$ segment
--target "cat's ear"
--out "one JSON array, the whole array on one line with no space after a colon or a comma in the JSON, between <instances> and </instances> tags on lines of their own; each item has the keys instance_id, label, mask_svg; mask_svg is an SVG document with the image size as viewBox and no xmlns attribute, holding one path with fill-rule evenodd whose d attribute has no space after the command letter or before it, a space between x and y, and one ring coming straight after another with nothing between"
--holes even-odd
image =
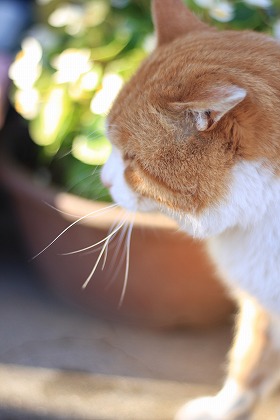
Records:
<instances>
[{"instance_id":1,"label":"cat's ear","mask_svg":"<svg viewBox=\"0 0 280 420\"><path fill-rule=\"evenodd\" d=\"M195 124L198 131L204 131L213 128L218 121L227 113L241 102L243 101L247 94L246 90L236 85L227 85L223 86L213 87L212 89L206 90L201 94L200 99L189 101L191 102L180 102L172 103L173 109L181 110L185 110L189 112L193 115Z\"/></svg>"},{"instance_id":2,"label":"cat's ear","mask_svg":"<svg viewBox=\"0 0 280 420\"><path fill-rule=\"evenodd\" d=\"M202 22L193 14L186 7L182 0L152 0L152 14L157 36L157 45L159 46L172 41L180 36L184 35L192 31L199 30L212 29Z\"/></svg>"}]
</instances>

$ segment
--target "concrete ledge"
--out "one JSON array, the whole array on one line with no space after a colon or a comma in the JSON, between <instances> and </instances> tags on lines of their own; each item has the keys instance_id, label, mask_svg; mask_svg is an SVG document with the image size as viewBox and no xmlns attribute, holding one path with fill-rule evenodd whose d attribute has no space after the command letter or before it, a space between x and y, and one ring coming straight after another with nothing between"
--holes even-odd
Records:
<instances>
[{"instance_id":1,"label":"concrete ledge","mask_svg":"<svg viewBox=\"0 0 280 420\"><path fill-rule=\"evenodd\" d=\"M97 375L82 373L33 368L11 365L0 365L0 419L6 413L9 419L57 419L126 420L170 420L180 405L188 398L192 398L202 394L215 392L214 388L195 385L186 385L165 381L150 380Z\"/></svg>"},{"instance_id":2,"label":"concrete ledge","mask_svg":"<svg viewBox=\"0 0 280 420\"><path fill-rule=\"evenodd\" d=\"M213 394L217 391L217 387L189 384L181 384L173 382L88 374L84 373L25 367L13 365L0 365L0 419L19 420L84 420L171 420L178 407L188 399L207 394ZM276 420L277 406L280 400L278 395L273 395L259 410L256 416L256 420Z\"/></svg>"}]
</instances>

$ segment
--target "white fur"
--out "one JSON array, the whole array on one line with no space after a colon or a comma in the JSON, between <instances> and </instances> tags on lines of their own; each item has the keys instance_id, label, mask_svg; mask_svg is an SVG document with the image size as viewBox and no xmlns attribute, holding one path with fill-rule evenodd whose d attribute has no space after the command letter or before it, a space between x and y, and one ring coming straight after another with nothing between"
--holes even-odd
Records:
<instances>
[{"instance_id":1,"label":"white fur","mask_svg":"<svg viewBox=\"0 0 280 420\"><path fill-rule=\"evenodd\" d=\"M181 228L192 236L203 239L219 235L229 229L237 227L245 230L250 229L258 223L263 220L275 200L280 202L280 180L274 177L273 173L260 163L239 162L233 169L232 174L232 181L227 195L222 202L218 203L211 208L206 209L203 213L198 216L194 214L183 214L179 212L172 212L162 209L178 221Z\"/></svg>"},{"instance_id":2,"label":"white fur","mask_svg":"<svg viewBox=\"0 0 280 420\"><path fill-rule=\"evenodd\" d=\"M220 392L216 396L210 397L204 397L193 400L183 406L175 416L175 420L234 420L238 418L240 414L243 414L250 410L255 401L256 396L252 392L241 389L237 382L232 379L228 379Z\"/></svg>"},{"instance_id":3,"label":"white fur","mask_svg":"<svg viewBox=\"0 0 280 420\"><path fill-rule=\"evenodd\" d=\"M224 273L226 281L235 289L244 290L250 295L255 297L268 312L280 315L280 194L280 180L259 164L248 163L240 165L235 172L235 177L230 194L231 199L228 205L222 206L220 210L221 215L220 222L223 229L218 235L208 239L209 250L220 270Z\"/></svg>"},{"instance_id":4,"label":"white fur","mask_svg":"<svg viewBox=\"0 0 280 420\"><path fill-rule=\"evenodd\" d=\"M178 222L182 229L194 237L207 239L210 253L223 275L222 277L236 290L243 290L257 299L263 307L272 313L280 315L280 180L266 167L260 163L243 162L235 166L232 175L233 180L226 200L198 216L187 214L173 213L172 215Z\"/></svg>"},{"instance_id":5,"label":"white fur","mask_svg":"<svg viewBox=\"0 0 280 420\"><path fill-rule=\"evenodd\" d=\"M226 280L233 288L243 290L254 297L270 312L280 315L280 180L261 162L241 162L232 169L232 180L227 197L222 202L198 215L173 212L166 208L160 207L161 210L176 219L181 229L198 238L207 238L210 252L217 265L223 273ZM150 211L160 206L152 201L139 197L127 184L124 177L125 167L120 153L117 148L113 147L113 152L102 173L103 180L112 185L110 191L114 200L120 205L130 210Z\"/></svg>"},{"instance_id":6,"label":"white fur","mask_svg":"<svg viewBox=\"0 0 280 420\"><path fill-rule=\"evenodd\" d=\"M192 236L207 239L209 251L217 265L222 277L235 294L245 293L252 296L265 308L272 318L273 335L280 347L279 331L280 315L280 180L267 165L261 162L240 162L233 168L231 180L227 196L219 203L198 215L172 211L164 206L138 196L126 183L124 175L125 167L120 152L115 147L110 159L103 169L102 177L105 182L112 185L110 189L113 199L119 204L131 210L153 210L157 208L175 219L181 228ZM257 394L241 388L230 376L221 391L214 397L206 397L195 400L183 406L176 416L176 420L233 420L250 411L255 401ZM279 380L278 373L271 384ZM262 385L267 388L268 383ZM261 393L266 391L262 388Z\"/></svg>"},{"instance_id":7,"label":"white fur","mask_svg":"<svg viewBox=\"0 0 280 420\"><path fill-rule=\"evenodd\" d=\"M125 167L120 151L113 145L111 154L108 160L102 169L101 175L101 179L104 184L109 186L110 193L114 201L119 205L133 212L138 211L148 212L156 210L156 204L150 200L139 196L132 190L126 182L124 177Z\"/></svg>"},{"instance_id":8,"label":"white fur","mask_svg":"<svg viewBox=\"0 0 280 420\"><path fill-rule=\"evenodd\" d=\"M101 179L104 184L110 186L110 193L114 201L121 206L128 209L128 210L135 211L137 210L137 196L130 188L125 181L124 174L125 166L120 152L117 148L113 146L111 154L108 160L102 169L101 175Z\"/></svg>"}]
</instances>

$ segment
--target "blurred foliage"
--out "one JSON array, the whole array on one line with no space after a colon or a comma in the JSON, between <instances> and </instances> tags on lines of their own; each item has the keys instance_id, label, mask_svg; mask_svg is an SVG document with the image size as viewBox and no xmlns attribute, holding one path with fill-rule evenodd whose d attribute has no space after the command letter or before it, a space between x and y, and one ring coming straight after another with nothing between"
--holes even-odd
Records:
<instances>
[{"instance_id":1,"label":"blurred foliage","mask_svg":"<svg viewBox=\"0 0 280 420\"><path fill-rule=\"evenodd\" d=\"M146 55L153 49L155 41L150 13L150 0L37 0L37 8L38 22L30 30L22 44L22 49L18 54L10 70L10 76L14 83L12 97L17 111L30 121L30 133L34 142L40 146L38 166L49 168L54 175L53 179L63 184L68 190L86 197L105 200L110 198L98 180L99 167L106 161L110 152L110 146L104 132L106 114L122 85L132 74ZM204 20L221 28L250 29L265 31L279 38L280 28L280 0L219 1L215 0L186 0L186 4Z\"/></svg>"}]
</instances>

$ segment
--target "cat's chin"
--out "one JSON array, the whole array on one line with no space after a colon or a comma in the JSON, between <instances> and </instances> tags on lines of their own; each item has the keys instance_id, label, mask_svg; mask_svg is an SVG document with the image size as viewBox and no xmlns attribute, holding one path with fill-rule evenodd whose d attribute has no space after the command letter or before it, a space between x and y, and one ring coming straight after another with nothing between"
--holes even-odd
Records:
<instances>
[{"instance_id":1,"label":"cat's chin","mask_svg":"<svg viewBox=\"0 0 280 420\"><path fill-rule=\"evenodd\" d=\"M113 200L117 205L131 212L141 212L145 213L150 212L154 212L158 211L158 207L156 203L149 199L144 197L139 196L130 189L127 185L123 184L119 189L116 185L110 188L110 193Z\"/></svg>"},{"instance_id":2,"label":"cat's chin","mask_svg":"<svg viewBox=\"0 0 280 420\"><path fill-rule=\"evenodd\" d=\"M176 221L181 231L196 239L206 239L221 234L225 229L226 231L227 226L224 226L220 219L211 216L211 214L209 213L200 216L194 216L183 212L161 207L161 212L165 214L171 218Z\"/></svg>"},{"instance_id":3,"label":"cat's chin","mask_svg":"<svg viewBox=\"0 0 280 420\"><path fill-rule=\"evenodd\" d=\"M206 239L210 237L215 236L220 233L211 228L211 226L204 226L199 223L199 221L191 220L190 220L188 216L183 217L185 218L180 217L180 219L176 218L176 220L179 226L181 231L184 232L195 239L199 239L201 240Z\"/></svg>"}]
</instances>

